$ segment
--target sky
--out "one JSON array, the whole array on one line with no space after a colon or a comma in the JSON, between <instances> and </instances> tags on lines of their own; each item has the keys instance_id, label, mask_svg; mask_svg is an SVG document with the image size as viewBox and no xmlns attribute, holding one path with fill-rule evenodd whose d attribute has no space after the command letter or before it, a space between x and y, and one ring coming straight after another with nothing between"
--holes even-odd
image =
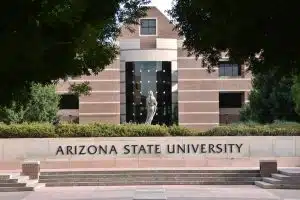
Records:
<instances>
[{"instance_id":1,"label":"sky","mask_svg":"<svg viewBox=\"0 0 300 200\"><path fill-rule=\"evenodd\" d=\"M173 0L151 0L151 3L148 5L155 6L168 17L165 11L166 10L171 9L172 1Z\"/></svg>"}]
</instances>

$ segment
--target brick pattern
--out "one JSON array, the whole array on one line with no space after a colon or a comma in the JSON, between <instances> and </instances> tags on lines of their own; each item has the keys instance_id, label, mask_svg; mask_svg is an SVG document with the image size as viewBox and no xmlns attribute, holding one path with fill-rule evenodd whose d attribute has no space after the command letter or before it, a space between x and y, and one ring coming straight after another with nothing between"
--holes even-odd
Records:
<instances>
[{"instance_id":1,"label":"brick pattern","mask_svg":"<svg viewBox=\"0 0 300 200\"><path fill-rule=\"evenodd\" d=\"M103 92L99 93L92 93L88 96L81 96L80 98L80 102L119 102L120 100L120 93L114 92Z\"/></svg>"},{"instance_id":2,"label":"brick pattern","mask_svg":"<svg viewBox=\"0 0 300 200\"><path fill-rule=\"evenodd\" d=\"M219 92L215 91L198 91L180 92L179 90L178 99L180 101L219 101Z\"/></svg>"},{"instance_id":3,"label":"brick pattern","mask_svg":"<svg viewBox=\"0 0 300 200\"><path fill-rule=\"evenodd\" d=\"M179 69L178 75L178 79L218 79L218 73L217 71L210 73L205 69L197 68L195 69ZM187 61L192 61L190 60L184 60ZM187 67L189 67L188 65ZM180 64L180 61L179 62Z\"/></svg>"},{"instance_id":4,"label":"brick pattern","mask_svg":"<svg viewBox=\"0 0 300 200\"><path fill-rule=\"evenodd\" d=\"M268 161L262 161L264 160L260 161L260 172L262 177L272 177L270 176L274 173L277 173L278 169L277 171L277 162L276 160Z\"/></svg>"},{"instance_id":5,"label":"brick pattern","mask_svg":"<svg viewBox=\"0 0 300 200\"><path fill-rule=\"evenodd\" d=\"M232 79L228 80L192 80L188 81L184 80L179 80L178 90L218 90L235 91L239 91L250 90L252 86L251 85L251 81L240 79Z\"/></svg>"},{"instance_id":6,"label":"brick pattern","mask_svg":"<svg viewBox=\"0 0 300 200\"><path fill-rule=\"evenodd\" d=\"M219 123L219 114L217 113L183 113L185 114L179 113L179 123Z\"/></svg>"},{"instance_id":7,"label":"brick pattern","mask_svg":"<svg viewBox=\"0 0 300 200\"><path fill-rule=\"evenodd\" d=\"M101 72L100 72L96 75L85 76L77 77L73 78L73 80L83 80L81 79L88 80L111 80L120 79L120 71L118 70L105 70Z\"/></svg>"},{"instance_id":8,"label":"brick pattern","mask_svg":"<svg viewBox=\"0 0 300 200\"><path fill-rule=\"evenodd\" d=\"M82 113L120 113L120 103L103 103L105 104L97 103L92 103L88 104L80 104L79 109L81 114Z\"/></svg>"},{"instance_id":9,"label":"brick pattern","mask_svg":"<svg viewBox=\"0 0 300 200\"><path fill-rule=\"evenodd\" d=\"M188 102L184 103L179 103L179 112L219 112L219 102L196 102L194 103Z\"/></svg>"},{"instance_id":10,"label":"brick pattern","mask_svg":"<svg viewBox=\"0 0 300 200\"><path fill-rule=\"evenodd\" d=\"M22 164L22 173L20 173L24 176L29 176L29 179L38 179L40 171L40 163L38 162L26 162Z\"/></svg>"}]
</instances>

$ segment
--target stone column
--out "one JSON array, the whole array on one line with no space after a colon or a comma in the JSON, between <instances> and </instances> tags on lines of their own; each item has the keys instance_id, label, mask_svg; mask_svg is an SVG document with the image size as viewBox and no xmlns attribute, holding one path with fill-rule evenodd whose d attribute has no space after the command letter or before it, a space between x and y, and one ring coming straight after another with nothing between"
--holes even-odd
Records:
<instances>
[{"instance_id":1,"label":"stone column","mask_svg":"<svg viewBox=\"0 0 300 200\"><path fill-rule=\"evenodd\" d=\"M22 163L22 170L21 175L25 176L29 176L29 179L37 179L39 178L40 168L40 161L26 161Z\"/></svg>"},{"instance_id":2,"label":"stone column","mask_svg":"<svg viewBox=\"0 0 300 200\"><path fill-rule=\"evenodd\" d=\"M272 174L277 173L277 161L275 160L261 160L260 163L260 173L262 177L271 177Z\"/></svg>"}]
</instances>

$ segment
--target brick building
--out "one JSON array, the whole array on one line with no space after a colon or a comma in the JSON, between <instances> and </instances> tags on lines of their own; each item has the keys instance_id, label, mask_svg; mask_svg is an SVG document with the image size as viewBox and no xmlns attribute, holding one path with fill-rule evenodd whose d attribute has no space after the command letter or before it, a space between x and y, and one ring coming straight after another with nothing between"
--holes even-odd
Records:
<instances>
[{"instance_id":1,"label":"brick building","mask_svg":"<svg viewBox=\"0 0 300 200\"><path fill-rule=\"evenodd\" d=\"M136 31L132 33L124 28L121 36L117 42L120 48L120 56L102 72L95 76L83 76L64 82L60 82L57 87L57 92L63 95L60 114L66 117L71 116L79 117L79 123L99 122L122 123L130 122L143 123L146 118L146 111L145 100L149 90L153 90L158 102L158 108L153 123L168 124L178 123L183 126L205 130L223 123L230 123L239 120L239 111L241 107L248 99L248 95L251 88L251 74L245 70L245 66L227 62L225 57L221 64L215 68L214 72L208 73L206 68L201 67L201 57L197 61L194 56L188 57L187 53L182 47L182 40L174 30L166 16L155 7L150 7L147 17L140 19L140 25L134 27ZM70 83L88 81L92 87L92 92L90 96L83 96L78 99L66 93Z\"/></svg>"}]
</instances>

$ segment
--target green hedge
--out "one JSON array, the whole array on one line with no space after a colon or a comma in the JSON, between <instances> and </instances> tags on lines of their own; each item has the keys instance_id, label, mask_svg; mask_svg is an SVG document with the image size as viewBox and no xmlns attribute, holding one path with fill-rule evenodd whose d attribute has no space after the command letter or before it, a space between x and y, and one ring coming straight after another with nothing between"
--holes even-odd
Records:
<instances>
[{"instance_id":1,"label":"green hedge","mask_svg":"<svg viewBox=\"0 0 300 200\"><path fill-rule=\"evenodd\" d=\"M178 126L170 126L172 127L153 125L144 125L124 124L120 125L108 124L63 124L56 127L50 124L36 124L14 124L10 125L0 124L0 138L43 138L66 137L147 137L170 136L300 136L300 124L272 124L268 125L248 124L235 124L227 126L220 126L210 130L202 132Z\"/></svg>"}]
</instances>

